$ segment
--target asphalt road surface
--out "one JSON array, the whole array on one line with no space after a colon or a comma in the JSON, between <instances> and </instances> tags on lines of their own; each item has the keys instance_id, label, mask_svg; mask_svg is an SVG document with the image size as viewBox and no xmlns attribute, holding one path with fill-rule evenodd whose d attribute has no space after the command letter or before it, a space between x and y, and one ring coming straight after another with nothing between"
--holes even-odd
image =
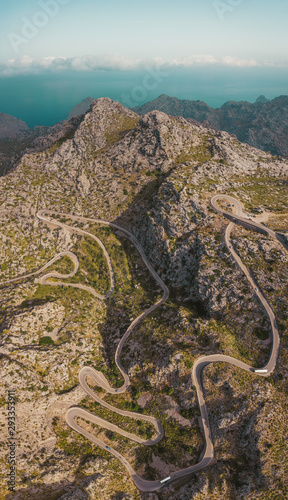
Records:
<instances>
[{"instance_id":1,"label":"asphalt road surface","mask_svg":"<svg viewBox=\"0 0 288 500\"><path fill-rule=\"evenodd\" d=\"M112 265L107 251L101 240L87 231L71 226L52 217L53 214L84 222L90 222L102 224L119 230L134 244L146 266L155 280L163 290L163 295L161 299L138 316L131 324L118 344L115 356L115 362L124 380L122 387L118 389L112 388L103 374L88 365L79 371L79 382L84 391L93 399L106 408L123 416L145 421L151 423L155 428L155 434L152 440L145 440L133 434L127 432L115 425L77 406L72 406L66 413L65 417L68 424L71 428L114 456L125 466L139 490L147 492L156 491L175 480L199 471L216 462L214 452L213 443L203 388L202 377L205 366L215 362L226 362L254 374L256 369L243 362L229 356L217 354L201 357L195 362L192 372L192 377L197 393L205 441L205 447L199 463L173 473L169 477L154 481L149 481L142 478L136 473L125 457L96 437L85 428L79 424L79 419L86 420L91 424L95 424L111 431L116 432L134 441L147 446L159 442L164 434L163 428L160 422L155 418L133 412L124 411L112 406L99 397L95 391L96 386L100 387L110 394L124 393L130 384L129 377L121 363L121 352L126 341L136 326L148 315L168 299L169 295L169 290L149 262L141 245L132 233L120 226L100 219L94 219L43 210L36 215L40 220L94 239L101 248L106 259L110 275L110 288L106 295L100 295L93 289L84 285L61 282L48 282L52 278L66 279L75 275L79 267L78 258L71 252L61 252L36 272L12 279L0 284L5 285L40 274L63 255L70 257L74 265L74 271L67 275L53 272L45 275L39 280L42 284L71 286L83 289L97 297L103 300L109 297L115 289L115 279ZM227 195L215 195L210 202L211 206L219 213L231 221L226 228L225 237L225 243L236 263L245 275L261 304L271 323L271 351L266 366L258 368L264 371L255 375L268 377L275 368L279 352L280 339L276 319L272 310L266 299L257 286L248 270L233 247L230 237L235 223L274 238L288 251L286 244L278 234L262 225L246 217L242 210L242 204L236 199ZM223 209L216 203L220 200L225 201L231 205L231 211Z\"/></svg>"}]
</instances>

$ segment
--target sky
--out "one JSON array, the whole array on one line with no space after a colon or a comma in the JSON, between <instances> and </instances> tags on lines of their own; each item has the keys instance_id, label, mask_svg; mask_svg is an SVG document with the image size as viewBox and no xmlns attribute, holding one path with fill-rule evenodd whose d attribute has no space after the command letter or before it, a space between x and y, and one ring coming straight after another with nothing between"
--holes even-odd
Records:
<instances>
[{"instance_id":1,"label":"sky","mask_svg":"<svg viewBox=\"0 0 288 500\"><path fill-rule=\"evenodd\" d=\"M264 91L272 97L281 94L287 94L288 58L287 54L288 38L287 22L288 16L288 0L191 0L121 0L30 0L0 0L0 103L0 111L9 113L10 105L22 95L21 105L40 105L40 96L49 103L54 95L61 101L61 89L66 108L92 93L92 97L108 96L123 101L122 94L130 97L130 101L136 105L156 97L164 91L182 98L204 99L213 106L219 105L229 99L255 98ZM70 101L65 94L65 88L70 86L75 79ZM213 101L213 92L217 83L218 93ZM199 71L203 74L202 82L198 81ZM238 81L243 81L242 87L238 85ZM224 96L220 86L225 87ZM116 85L122 88L117 93ZM221 73L222 83L218 82ZM206 94L200 91L205 88Z\"/></svg>"},{"instance_id":2,"label":"sky","mask_svg":"<svg viewBox=\"0 0 288 500\"><path fill-rule=\"evenodd\" d=\"M172 66L219 65L237 66L266 65L288 65L287 49L288 43L287 19L288 15L288 0L180 0L176 1L166 0L107 0L106 2L95 0L0 0L1 13L0 28L1 37L0 74L7 76L20 71L33 71L62 70L68 66L78 71L93 70L99 68L127 69L138 68L149 61L155 61Z\"/></svg>"}]
</instances>

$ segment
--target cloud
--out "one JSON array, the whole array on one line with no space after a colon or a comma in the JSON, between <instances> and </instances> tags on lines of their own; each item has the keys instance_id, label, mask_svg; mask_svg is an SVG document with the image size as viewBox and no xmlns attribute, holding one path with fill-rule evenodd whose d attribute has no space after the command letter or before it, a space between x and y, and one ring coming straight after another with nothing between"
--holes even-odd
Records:
<instances>
[{"instance_id":1,"label":"cloud","mask_svg":"<svg viewBox=\"0 0 288 500\"><path fill-rule=\"evenodd\" d=\"M10 76L28 74L39 74L47 72L54 73L69 71L82 72L109 71L114 70L131 70L141 68L141 61L136 59L131 59L121 55L113 54L106 54L108 55L93 56L71 57L54 56L44 57L40 59L34 59L26 55L16 59L11 59L4 63L0 63L0 76Z\"/></svg>"},{"instance_id":2,"label":"cloud","mask_svg":"<svg viewBox=\"0 0 288 500\"><path fill-rule=\"evenodd\" d=\"M157 58L153 61L162 66L173 67L185 67L187 68L197 66L220 66L243 67L249 67L260 66L264 65L254 59L239 59L234 57L228 56L218 58L211 55L193 55L182 58L166 59Z\"/></svg>"},{"instance_id":3,"label":"cloud","mask_svg":"<svg viewBox=\"0 0 288 500\"><path fill-rule=\"evenodd\" d=\"M273 66L273 63L265 62L260 62L254 59L241 59L230 56L221 57L217 57L210 55L193 55L181 58L164 58L158 57L148 60L127 57L120 54L103 54L105 55L71 57L53 56L45 57L38 59L34 59L27 55L0 63L0 77L5 77L29 74L58 73L63 72L85 72L108 71L116 70L120 71L135 70L143 70L148 67L179 68L189 68L203 66L248 67Z\"/></svg>"}]
</instances>

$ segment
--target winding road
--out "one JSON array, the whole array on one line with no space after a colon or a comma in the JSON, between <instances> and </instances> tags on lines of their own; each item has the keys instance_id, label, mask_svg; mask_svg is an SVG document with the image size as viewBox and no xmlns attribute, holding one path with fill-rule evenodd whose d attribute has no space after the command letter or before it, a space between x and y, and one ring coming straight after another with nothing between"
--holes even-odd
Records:
<instances>
[{"instance_id":1,"label":"winding road","mask_svg":"<svg viewBox=\"0 0 288 500\"><path fill-rule=\"evenodd\" d=\"M133 243L150 273L163 290L163 296L159 301L140 314L131 324L118 344L115 356L115 362L124 380L122 387L118 389L112 388L103 374L89 366L83 367L79 373L79 382L84 391L93 399L106 408L121 415L151 423L155 429L154 439L146 440L127 432L115 425L77 406L70 407L65 415L66 421L71 428L85 437L120 460L131 476L137 488L142 491L149 492L158 490L166 484L183 477L194 473L216 462L211 431L202 382L202 372L206 365L216 362L225 362L257 375L267 377L272 373L276 366L280 343L278 327L273 311L262 293L258 288L249 271L233 248L230 237L235 223L274 238L288 251L287 245L277 233L256 222L251 220L243 214L241 203L233 197L226 195L215 195L210 201L211 206L219 213L231 221L225 230L225 243L233 258L248 280L261 304L271 323L271 350L269 358L265 366L257 369L229 356L218 354L210 355L199 358L194 364L192 372L192 379L197 392L205 441L205 447L199 463L173 473L169 477L154 481L146 480L139 476L126 459L122 455L79 425L77 419L81 418L91 423L120 434L134 441L147 446L159 442L165 434L160 422L155 418L133 412L121 410L103 401L90 386L91 385L100 387L110 394L124 393L130 384L129 377L121 363L121 355L124 344L134 329L143 319L167 300L169 296L169 290L149 262L141 245L132 233L117 224L98 219L93 219L45 210L38 212L37 217L42 221L59 227L94 239L101 248L106 259L109 270L110 280L110 287L106 295L100 295L93 289L84 285L61 282L48 282L52 278L66 279L75 275L79 268L78 258L71 252L61 252L36 272L12 279L0 284L4 285L40 274L61 257L66 256L70 258L74 264L74 269L72 273L65 275L54 272L44 275L39 282L55 286L64 285L82 289L102 300L108 298L113 292L115 288L115 279L113 269L108 252L100 239L88 232L79 228L70 226L54 218L52 214L87 223L91 222L109 226L120 231ZM216 203L221 200L233 206L233 213L223 209ZM89 386L88 378L91 382Z\"/></svg>"}]
</instances>

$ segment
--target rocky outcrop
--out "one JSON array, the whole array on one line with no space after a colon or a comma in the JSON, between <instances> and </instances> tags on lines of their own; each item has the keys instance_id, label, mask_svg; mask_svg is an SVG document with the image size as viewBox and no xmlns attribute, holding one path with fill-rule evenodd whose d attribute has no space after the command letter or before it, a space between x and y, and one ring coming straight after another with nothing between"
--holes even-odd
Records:
<instances>
[{"instance_id":1,"label":"rocky outcrop","mask_svg":"<svg viewBox=\"0 0 288 500\"><path fill-rule=\"evenodd\" d=\"M32 130L28 129L25 133L18 130L13 137L8 137L4 139L0 140L0 175L3 175L16 166L19 160L23 155L46 150L54 145L58 146L63 142L70 137L73 137L74 133L82 119L82 116L73 118L68 122L64 120L50 127L41 126L37 126Z\"/></svg>"},{"instance_id":2,"label":"rocky outcrop","mask_svg":"<svg viewBox=\"0 0 288 500\"><path fill-rule=\"evenodd\" d=\"M175 97L171 97L163 94L157 98L157 99L134 108L134 111L142 116L154 110L158 110L173 116L181 116L185 118L192 118L199 122L203 122L207 120L215 129L218 129L219 125L215 111L204 102L199 100L195 101L187 100L181 100Z\"/></svg>"},{"instance_id":3,"label":"rocky outcrop","mask_svg":"<svg viewBox=\"0 0 288 500\"><path fill-rule=\"evenodd\" d=\"M270 101L263 96L257 99L256 103L252 104L248 102L236 102L232 101L226 102L220 109L213 109L201 101L196 101L182 100L164 95L139 107L134 108L134 111L143 115L155 109L162 111L170 115L177 116L182 116L187 119L193 119L203 123L210 124L215 130L223 130L236 135L240 141L276 155L281 155L288 156L288 135L287 131L288 121L288 96L280 96Z\"/></svg>"}]
</instances>

